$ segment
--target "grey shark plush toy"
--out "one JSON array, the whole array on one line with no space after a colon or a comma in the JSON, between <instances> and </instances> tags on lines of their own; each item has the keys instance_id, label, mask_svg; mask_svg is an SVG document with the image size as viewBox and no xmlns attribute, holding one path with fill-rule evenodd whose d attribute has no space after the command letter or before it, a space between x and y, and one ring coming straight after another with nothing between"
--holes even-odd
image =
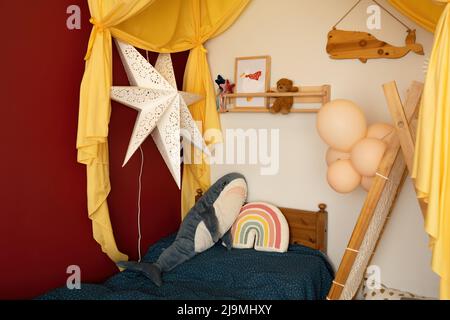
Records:
<instances>
[{"instance_id":1,"label":"grey shark plush toy","mask_svg":"<svg viewBox=\"0 0 450 320\"><path fill-rule=\"evenodd\" d=\"M241 174L235 173L231 173L218 180L199 200L189 212L181 225L176 238L172 245L163 251L156 263L121 262L117 263L119 267L143 273L158 286L162 286L162 273L170 271L182 263L192 258L197 254L205 251L222 239L228 249L231 249L231 237L229 231L239 214L241 209L247 198L247 186L245 178Z\"/></svg>"}]
</instances>

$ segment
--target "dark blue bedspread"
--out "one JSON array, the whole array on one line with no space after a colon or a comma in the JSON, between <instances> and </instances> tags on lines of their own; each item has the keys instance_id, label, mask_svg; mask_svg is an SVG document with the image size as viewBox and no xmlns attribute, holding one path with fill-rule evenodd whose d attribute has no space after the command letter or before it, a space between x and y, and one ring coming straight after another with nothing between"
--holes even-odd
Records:
<instances>
[{"instance_id":1,"label":"dark blue bedspread","mask_svg":"<svg viewBox=\"0 0 450 320\"><path fill-rule=\"evenodd\" d=\"M325 256L318 251L301 246L290 246L289 251L282 254L276 253L258 252L254 250L236 250L228 251L221 244L216 246L185 263L163 276L164 284L159 288L142 275L127 271L117 274L102 284L82 284L81 290L70 290L66 288L61 288L48 293L37 299L50 300L54 299L61 300L71 299L92 300L122 300L139 299L192 300L231 299L254 300L258 299L273 300L309 300L324 299L330 288L334 273ZM162 251L174 241L174 235L160 241L151 247L144 260L148 262L156 261Z\"/></svg>"}]
</instances>

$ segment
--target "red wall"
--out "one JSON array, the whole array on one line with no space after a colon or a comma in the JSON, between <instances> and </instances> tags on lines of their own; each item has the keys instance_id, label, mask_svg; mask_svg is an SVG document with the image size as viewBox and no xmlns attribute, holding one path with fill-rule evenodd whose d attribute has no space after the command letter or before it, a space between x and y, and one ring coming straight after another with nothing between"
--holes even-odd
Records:
<instances>
[{"instance_id":1,"label":"red wall","mask_svg":"<svg viewBox=\"0 0 450 320\"><path fill-rule=\"evenodd\" d=\"M1 141L0 180L0 299L31 298L66 283L66 268L73 264L81 266L82 282L99 282L118 271L93 239L91 225L86 209L86 168L76 162L76 138L79 88L84 68L83 58L90 32L89 11L85 0L48 0L40 1L0 1L0 28L2 43L0 53L0 102L0 137ZM113 103L110 127L110 147L112 192L109 199L111 219L119 248L133 259L137 257L137 225L136 221L138 182L140 158L138 153L125 168L121 167L137 112ZM180 193L151 138L144 144L145 162L143 178L142 219L143 237L142 252L161 237L175 231L179 225L180 207ZM82 29L70 31L66 27L66 8L74 3L82 8ZM118 55L114 51L114 84L127 85L127 80ZM187 53L173 55L177 78L182 79Z\"/></svg>"}]
</instances>

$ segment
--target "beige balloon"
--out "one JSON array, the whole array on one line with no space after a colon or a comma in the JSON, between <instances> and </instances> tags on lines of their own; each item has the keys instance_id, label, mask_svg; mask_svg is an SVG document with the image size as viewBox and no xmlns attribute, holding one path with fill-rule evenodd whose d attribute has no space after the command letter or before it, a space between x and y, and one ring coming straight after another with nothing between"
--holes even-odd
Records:
<instances>
[{"instance_id":1,"label":"beige balloon","mask_svg":"<svg viewBox=\"0 0 450 320\"><path fill-rule=\"evenodd\" d=\"M320 109L317 119L317 127L319 134L324 141L334 149L344 152L350 152L352 148L355 144L366 136L367 132L367 125L365 116L360 107L353 102L349 100L340 99L329 102Z\"/></svg>"},{"instance_id":2,"label":"beige balloon","mask_svg":"<svg viewBox=\"0 0 450 320\"><path fill-rule=\"evenodd\" d=\"M378 139L384 141L388 141L390 138L395 132L395 128L392 126L388 124L384 123L376 123L368 127L367 138L373 138Z\"/></svg>"},{"instance_id":3,"label":"beige balloon","mask_svg":"<svg viewBox=\"0 0 450 320\"><path fill-rule=\"evenodd\" d=\"M370 191L371 186L372 187L374 179L374 177L369 177L363 176L361 181L361 185L366 191Z\"/></svg>"},{"instance_id":4,"label":"beige balloon","mask_svg":"<svg viewBox=\"0 0 450 320\"><path fill-rule=\"evenodd\" d=\"M329 184L336 192L341 193L349 193L355 190L360 185L362 176L354 169L350 160L337 160L336 162L332 163L328 169L327 175L327 179Z\"/></svg>"},{"instance_id":5,"label":"beige balloon","mask_svg":"<svg viewBox=\"0 0 450 320\"><path fill-rule=\"evenodd\" d=\"M327 151L326 156L326 161L328 166L330 166L330 165L338 160L349 160L352 154L339 151L330 147Z\"/></svg>"},{"instance_id":6,"label":"beige balloon","mask_svg":"<svg viewBox=\"0 0 450 320\"><path fill-rule=\"evenodd\" d=\"M379 165L386 150L386 144L380 140L372 138L365 138L356 144L353 148L351 154L351 161L353 165L357 172L363 176L374 176L376 173Z\"/></svg>"}]
</instances>

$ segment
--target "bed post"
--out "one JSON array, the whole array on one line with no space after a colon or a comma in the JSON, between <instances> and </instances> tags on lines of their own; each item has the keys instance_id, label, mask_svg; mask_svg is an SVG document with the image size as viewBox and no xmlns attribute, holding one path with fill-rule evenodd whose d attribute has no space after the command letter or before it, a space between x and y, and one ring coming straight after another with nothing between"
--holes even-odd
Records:
<instances>
[{"instance_id":1,"label":"bed post","mask_svg":"<svg viewBox=\"0 0 450 320\"><path fill-rule=\"evenodd\" d=\"M316 228L318 236L317 238L317 242L318 250L326 254L327 250L327 241L328 237L327 234L328 216L328 212L326 211L327 205L322 203L323 204L319 204L319 210L317 213Z\"/></svg>"}]
</instances>

